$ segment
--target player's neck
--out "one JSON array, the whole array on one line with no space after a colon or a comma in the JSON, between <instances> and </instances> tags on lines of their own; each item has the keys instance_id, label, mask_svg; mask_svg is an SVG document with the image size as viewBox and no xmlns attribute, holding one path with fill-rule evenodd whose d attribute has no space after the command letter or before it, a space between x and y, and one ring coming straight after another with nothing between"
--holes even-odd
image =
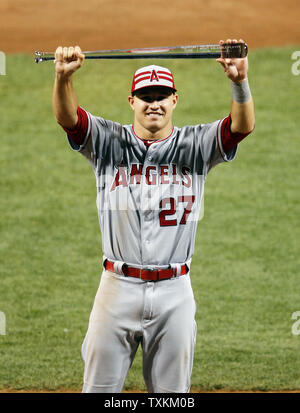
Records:
<instances>
[{"instance_id":1,"label":"player's neck","mask_svg":"<svg viewBox=\"0 0 300 413\"><path fill-rule=\"evenodd\" d=\"M135 122L133 126L135 134L140 138L144 140L158 140L163 139L167 137L171 134L173 129L173 125L171 124L170 124L163 128L158 130L150 130L145 128L141 125L139 123Z\"/></svg>"}]
</instances>

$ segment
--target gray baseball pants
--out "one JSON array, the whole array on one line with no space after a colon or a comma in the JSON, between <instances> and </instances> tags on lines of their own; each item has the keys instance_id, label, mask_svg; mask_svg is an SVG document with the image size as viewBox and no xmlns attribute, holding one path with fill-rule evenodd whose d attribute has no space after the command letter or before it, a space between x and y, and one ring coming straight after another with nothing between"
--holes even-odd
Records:
<instances>
[{"instance_id":1,"label":"gray baseball pants","mask_svg":"<svg viewBox=\"0 0 300 413\"><path fill-rule=\"evenodd\" d=\"M149 393L189 393L196 336L196 328L195 315L196 307L189 273L182 276L156 282L149 282L138 279L117 274L104 270L101 279L90 316L88 329L82 347L82 356L84 363L84 378L83 393L121 393L126 377L140 343L143 353L143 375Z\"/></svg>"}]
</instances>

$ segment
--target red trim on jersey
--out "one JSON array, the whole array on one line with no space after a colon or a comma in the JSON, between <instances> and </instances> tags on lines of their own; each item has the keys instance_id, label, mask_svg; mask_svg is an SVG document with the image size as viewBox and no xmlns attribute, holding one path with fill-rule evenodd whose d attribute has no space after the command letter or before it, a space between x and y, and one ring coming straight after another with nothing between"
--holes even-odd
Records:
<instances>
[{"instance_id":1,"label":"red trim on jersey","mask_svg":"<svg viewBox=\"0 0 300 413\"><path fill-rule=\"evenodd\" d=\"M228 152L231 150L248 135L252 132L244 133L246 134L240 133L232 133L231 130L231 122L232 124L231 114L229 114L229 116L224 119L221 126L221 139L222 145L224 152ZM219 124L218 126L217 132L218 134Z\"/></svg>"},{"instance_id":2,"label":"red trim on jersey","mask_svg":"<svg viewBox=\"0 0 300 413\"><path fill-rule=\"evenodd\" d=\"M147 140L139 137L136 133L134 129L134 125L132 125L132 130L135 137L142 141L146 146L150 146L152 144L156 142L161 142L170 138L173 133L174 129L174 126L172 129L171 133L165 138L160 139L156 140Z\"/></svg>"},{"instance_id":3,"label":"red trim on jersey","mask_svg":"<svg viewBox=\"0 0 300 413\"><path fill-rule=\"evenodd\" d=\"M84 142L87 133L88 127L88 116L85 110L78 106L77 110L78 120L77 124L76 124L75 128L71 129L69 129L65 128L61 125L71 140L78 145L82 145Z\"/></svg>"}]
</instances>

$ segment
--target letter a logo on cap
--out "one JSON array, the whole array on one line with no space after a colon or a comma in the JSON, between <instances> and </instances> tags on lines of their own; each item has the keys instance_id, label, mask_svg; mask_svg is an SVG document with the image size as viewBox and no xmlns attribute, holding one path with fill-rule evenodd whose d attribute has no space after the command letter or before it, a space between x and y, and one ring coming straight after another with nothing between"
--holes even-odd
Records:
<instances>
[{"instance_id":1,"label":"letter a logo on cap","mask_svg":"<svg viewBox=\"0 0 300 413\"><path fill-rule=\"evenodd\" d=\"M155 80L159 82L159 78L155 70L153 68L150 80L150 82L154 82L152 81Z\"/></svg>"}]
</instances>

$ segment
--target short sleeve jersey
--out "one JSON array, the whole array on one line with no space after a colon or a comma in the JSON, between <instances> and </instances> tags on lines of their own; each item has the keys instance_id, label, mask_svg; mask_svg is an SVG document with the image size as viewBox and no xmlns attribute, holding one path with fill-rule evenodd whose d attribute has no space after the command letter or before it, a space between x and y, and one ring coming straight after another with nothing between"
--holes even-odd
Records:
<instances>
[{"instance_id":1,"label":"short sleeve jersey","mask_svg":"<svg viewBox=\"0 0 300 413\"><path fill-rule=\"evenodd\" d=\"M193 254L197 225L201 216L205 181L209 170L220 163L234 160L237 149L237 145L227 153L222 148L222 124L226 118L207 124L200 124L192 126L174 127L170 136L147 145L136 135L133 125L124 125L95 116L87 112L88 124L86 136L82 145L78 145L68 137L71 147L85 156L92 166L96 177L98 217L102 235L102 248L104 256L110 260L126 262L128 265L161 267L190 261Z\"/></svg>"}]
</instances>

